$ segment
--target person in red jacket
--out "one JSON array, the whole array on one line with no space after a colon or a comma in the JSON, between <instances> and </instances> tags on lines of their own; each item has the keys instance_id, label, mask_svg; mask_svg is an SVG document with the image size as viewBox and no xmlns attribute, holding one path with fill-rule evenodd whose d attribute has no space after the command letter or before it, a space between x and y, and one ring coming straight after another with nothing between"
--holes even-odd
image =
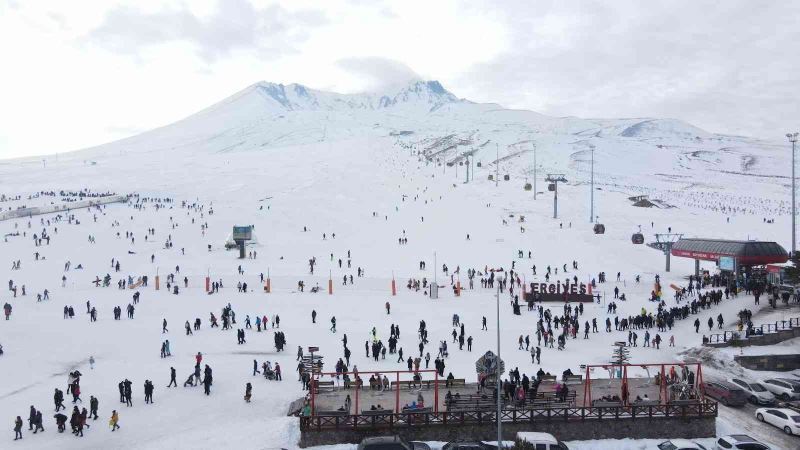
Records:
<instances>
[{"instance_id":1,"label":"person in red jacket","mask_svg":"<svg viewBox=\"0 0 800 450\"><path fill-rule=\"evenodd\" d=\"M72 391L73 399L73 403L75 403L79 401L82 403L82 399L80 397L80 387L78 383L77 382L73 384Z\"/></svg>"},{"instance_id":2,"label":"person in red jacket","mask_svg":"<svg viewBox=\"0 0 800 450\"><path fill-rule=\"evenodd\" d=\"M202 353L200 352L199 351L195 357L196 359L196 364L199 365L201 364L203 358L202 357Z\"/></svg>"}]
</instances>

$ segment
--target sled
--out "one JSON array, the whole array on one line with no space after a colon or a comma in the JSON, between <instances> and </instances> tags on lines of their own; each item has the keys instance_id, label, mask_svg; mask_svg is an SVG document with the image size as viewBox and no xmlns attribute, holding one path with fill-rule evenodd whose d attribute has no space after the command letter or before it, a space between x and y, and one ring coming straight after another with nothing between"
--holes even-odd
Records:
<instances>
[{"instance_id":1,"label":"sled","mask_svg":"<svg viewBox=\"0 0 800 450\"><path fill-rule=\"evenodd\" d=\"M139 287L143 284L143 280L139 279L136 283L128 285L128 289L135 289Z\"/></svg>"},{"instance_id":2,"label":"sled","mask_svg":"<svg viewBox=\"0 0 800 450\"><path fill-rule=\"evenodd\" d=\"M674 284L670 284L670 287L674 289L676 291L681 291L681 288L679 287Z\"/></svg>"}]
</instances>

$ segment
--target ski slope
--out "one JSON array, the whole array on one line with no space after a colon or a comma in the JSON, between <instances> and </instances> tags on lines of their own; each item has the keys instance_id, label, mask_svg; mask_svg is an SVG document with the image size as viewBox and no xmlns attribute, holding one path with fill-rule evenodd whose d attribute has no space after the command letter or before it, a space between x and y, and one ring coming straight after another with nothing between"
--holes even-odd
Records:
<instances>
[{"instance_id":1,"label":"ski slope","mask_svg":"<svg viewBox=\"0 0 800 450\"><path fill-rule=\"evenodd\" d=\"M15 298L3 288L0 300L15 307L10 321L0 321L0 341L6 353L0 359L0 418L10 427L16 414L26 418L30 404L44 411L46 432L14 443L13 448L212 448L225 445L243 448L295 448L299 433L297 419L284 416L289 403L303 395L294 370L296 346L318 346L330 370L341 353L344 333L360 371L404 369L390 356L376 363L365 357L363 346L374 326L385 342L391 323L400 325L405 356L417 356L415 333L420 319L427 321L432 359L440 339L451 343L445 371L472 381L475 359L495 346L495 292L479 285L455 298L441 264L461 269L461 284L466 285L466 269L515 268L527 282L542 281L548 265L586 283L604 270L610 282L598 285L602 304L588 305L582 320L597 318L601 332L567 342L567 350L542 349L542 368L552 373L610 360L612 342L627 338L624 332L603 333L606 309L617 286L629 300L617 303L620 317L656 310L647 300L657 273L665 286L684 284L694 262L674 257L671 274L664 272L664 255L645 246L632 245L629 236L641 226L647 238L669 229L690 236L775 240L788 247L788 151L770 142L711 134L676 120L556 118L458 99L436 83L413 84L396 92L349 96L261 82L180 122L118 142L55 157L0 161L0 194L23 198L0 203L0 209L45 205L60 199L27 196L44 190L79 189L175 199L172 210L109 204L100 211L74 210L81 225L51 222L55 215L0 222L0 236L19 231L28 234L0 241L0 279L27 286L28 296ZM65 389L67 373L77 368L84 374L81 383L86 408L90 394L100 398L100 417L81 439L56 433L51 413L53 388ZM526 351L517 350L517 337L535 334L535 314L512 315L507 293L500 295L501 355L507 366L531 375L537 370ZM273 333L247 330L247 345L237 345L233 330L208 329L208 316L230 302L241 328L246 315L279 315L288 341L287 352L275 353ZM691 317L663 335L662 349L632 348L634 362L672 361L700 343ZM257 259L239 260L221 247L234 224L253 224L260 241ZM215 372L211 397L203 396L201 388L166 388L171 365L177 369L179 386L191 371L198 350ZM149 275L133 320L113 321L112 307L130 304L132 291L116 289L117 278ZM595 213L606 226L606 235L594 235L589 222L589 171L591 146L595 146ZM471 354L452 345L450 319L457 312L474 342ZM425 277L445 285L437 301L405 288L407 279ZM252 376L252 359L281 363L285 381L275 382ZM190 283L178 296L153 288L153 276L173 273ZM752 298L741 296L710 311L732 325L737 311L753 307ZM559 186L559 219L552 219L553 198L542 178L547 173L564 173L569 182ZM118 403L117 383L126 377L134 382L134 408ZM465 166L445 164L470 151L478 163L472 181L465 183ZM643 194L672 207L635 208L627 197ZM225 283L219 294L206 295L202 285L206 274ZM539 196L522 188L533 178L533 143L536 147ZM155 405L143 405L142 382L155 381ZM46 228L53 239L49 246L35 247L29 236ZM122 429L112 434L106 425L112 409L119 411ZM202 318L202 330L186 337L182 323ZM110 272L113 286L98 289L90 282ZM259 274L270 274L272 294L260 291ZM87 300L98 309L98 321L91 324L84 308ZM242 399L245 382L253 382L253 402L246 405ZM172 357L158 357L162 340L170 339ZM64 305L75 306L76 319L61 319ZM38 303L34 295L48 288L52 300ZM204 212L180 207L182 201L204 205ZM234 285L246 280L252 291L239 294ZM315 276L308 273L308 259L317 258ZM488 317L489 332L479 331L482 316ZM65 261L85 268L63 272ZM353 274L354 284L342 286L342 276ZM120 274L110 267L111 258L121 261ZM398 295L391 297L391 278L397 279ZM337 318L337 334L329 331L331 316ZM331 275L334 295L323 292ZM295 290L300 279L308 286L303 294ZM169 334L161 334L162 318L168 321ZM676 348L665 347L670 335L675 335ZM94 370L87 367L90 354L97 360ZM311 310L318 312L317 323L311 324ZM22 270L9 270L18 258ZM318 283L323 293L308 293ZM487 179L499 172L499 184ZM174 248L163 248L170 235ZM144 240L148 227L157 231ZM46 260L34 261L37 250Z\"/></svg>"}]
</instances>

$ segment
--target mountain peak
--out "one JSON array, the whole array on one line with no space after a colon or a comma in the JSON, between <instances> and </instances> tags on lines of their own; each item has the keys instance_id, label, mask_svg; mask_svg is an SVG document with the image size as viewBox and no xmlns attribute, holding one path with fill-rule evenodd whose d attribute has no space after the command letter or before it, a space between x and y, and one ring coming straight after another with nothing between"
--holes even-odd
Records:
<instances>
[{"instance_id":1,"label":"mountain peak","mask_svg":"<svg viewBox=\"0 0 800 450\"><path fill-rule=\"evenodd\" d=\"M388 88L379 93L371 92L352 94L344 94L315 90L297 83L285 84L261 81L252 85L236 96L254 94L267 101L271 108L277 111L320 110L365 109L369 110L400 107L424 109L431 112L445 104L460 101L457 97L445 89L440 82L433 80L428 81L420 80L411 82L405 85Z\"/></svg>"}]
</instances>

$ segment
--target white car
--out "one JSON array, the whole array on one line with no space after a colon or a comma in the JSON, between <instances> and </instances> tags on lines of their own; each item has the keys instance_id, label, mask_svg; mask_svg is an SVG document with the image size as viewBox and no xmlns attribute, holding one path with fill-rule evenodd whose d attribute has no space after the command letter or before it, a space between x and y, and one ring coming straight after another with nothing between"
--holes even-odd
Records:
<instances>
[{"instance_id":1,"label":"white car","mask_svg":"<svg viewBox=\"0 0 800 450\"><path fill-rule=\"evenodd\" d=\"M756 410L756 417L758 420L772 425L783 430L787 434L800 434L800 413L787 408L760 408Z\"/></svg>"},{"instance_id":2,"label":"white car","mask_svg":"<svg viewBox=\"0 0 800 450\"><path fill-rule=\"evenodd\" d=\"M762 382L763 386L777 397L784 401L788 401L794 399L800 399L800 387L792 383L779 379L772 378L770 379L766 379Z\"/></svg>"},{"instance_id":3,"label":"white car","mask_svg":"<svg viewBox=\"0 0 800 450\"><path fill-rule=\"evenodd\" d=\"M704 446L698 443L685 439L674 439L672 440L665 441L657 445L658 450L708 450Z\"/></svg>"},{"instance_id":4,"label":"white car","mask_svg":"<svg viewBox=\"0 0 800 450\"><path fill-rule=\"evenodd\" d=\"M517 440L529 444L535 449L548 450L568 450L568 447L562 442L555 438L552 434L541 432L517 432Z\"/></svg>"},{"instance_id":5,"label":"white car","mask_svg":"<svg viewBox=\"0 0 800 450\"><path fill-rule=\"evenodd\" d=\"M739 434L734 435L722 436L716 442L716 450L771 450L770 447L762 443L747 435Z\"/></svg>"},{"instance_id":6,"label":"white car","mask_svg":"<svg viewBox=\"0 0 800 450\"><path fill-rule=\"evenodd\" d=\"M751 403L759 405L774 405L776 400L775 396L760 383L754 382L747 382L746 380L738 378L731 378L729 381L744 390L748 394L748 398Z\"/></svg>"}]
</instances>

